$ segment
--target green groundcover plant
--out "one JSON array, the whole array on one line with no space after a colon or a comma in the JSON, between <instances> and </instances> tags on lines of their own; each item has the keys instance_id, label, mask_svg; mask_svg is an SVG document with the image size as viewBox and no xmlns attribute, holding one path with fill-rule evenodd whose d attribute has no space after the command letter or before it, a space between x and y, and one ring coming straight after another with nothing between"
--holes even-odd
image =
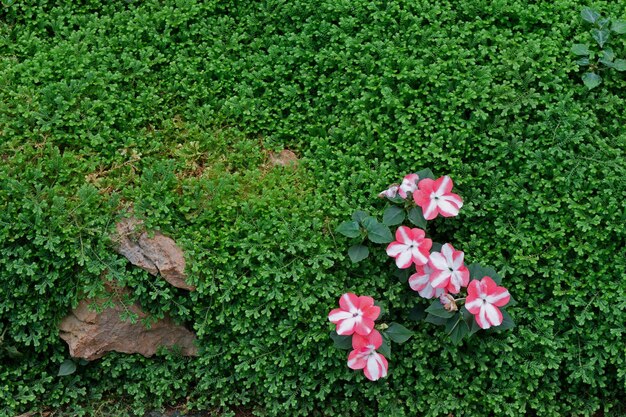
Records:
<instances>
[{"instance_id":1,"label":"green groundcover plant","mask_svg":"<svg viewBox=\"0 0 626 417\"><path fill-rule=\"evenodd\" d=\"M614 21L626 19L626 3L613 1L585 2L574 0L263 1L127 0L62 2L25 0L0 4L0 417L40 411L62 416L142 416L152 410L207 411L215 415L320 416L618 416L626 414L625 245L626 78L612 67L602 73L601 87L586 89L571 50L572 44L596 44L579 17L585 6ZM389 243L376 243L356 237L351 244L336 229L360 208L382 225L402 216L396 208L386 213L386 203L404 209L404 221L390 226L425 230L425 239L450 245L451 254L462 250L472 280L499 275L518 304L510 310L517 327L501 332L482 330L454 345L445 328L424 322L429 304L418 292L425 282L414 265L403 270L385 250ZM167 316L197 333L198 357L188 358L166 349L149 358L112 352L59 377L59 367L69 359L68 346L59 338L58 324L82 299L106 297L103 276L129 289L128 303L138 302L153 320ZM385 377L373 382L347 367L347 356L333 348L328 318L343 293L371 297L382 310L374 323L382 338L395 322L412 332L404 343L394 342ZM131 209L147 228L172 237L185 253L187 275L196 292L182 291L134 266L116 252L110 234ZM428 166L436 173L450 173L463 204L457 216L428 219L425 229L413 223L402 203L375 197L402 173ZM272 166L271 155L289 148L299 159L294 167ZM607 42L620 60L626 37L612 33ZM472 278L471 264L491 265L494 270Z\"/></svg>"}]
</instances>

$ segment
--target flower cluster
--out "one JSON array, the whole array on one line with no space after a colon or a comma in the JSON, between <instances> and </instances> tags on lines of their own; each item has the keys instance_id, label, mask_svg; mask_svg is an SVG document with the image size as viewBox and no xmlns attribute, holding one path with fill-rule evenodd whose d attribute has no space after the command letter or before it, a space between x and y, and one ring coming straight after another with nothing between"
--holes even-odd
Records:
<instances>
[{"instance_id":1,"label":"flower cluster","mask_svg":"<svg viewBox=\"0 0 626 417\"><path fill-rule=\"evenodd\" d=\"M393 184L377 196L388 199L389 203L383 213L382 223L365 211L357 210L350 221L345 221L337 228L338 232L351 239L360 239L348 249L349 258L355 263L367 258L370 252L367 243L386 244L386 252L394 261L399 270L396 274L402 283L408 279L409 287L423 298L433 300L429 307L422 309L417 305L413 319L444 326L453 343L458 344L466 337L470 337L479 330L499 326L501 330L514 327L513 320L503 307L515 304L507 289L499 285L502 279L494 269L477 264L465 265L465 254L450 243L437 243L427 236L428 222L440 216L447 218L458 215L464 203L460 196L452 192L454 184L449 175L436 178L428 168L405 176L399 184ZM348 366L352 369L363 369L366 377L373 381L386 376L388 367L387 358L391 353L391 343L405 343L414 333L398 323L380 324L375 327L375 320L380 316L380 309L370 297L346 293L339 300L340 308L332 310L327 318L336 325L336 332L330 332L337 348L352 349L348 356ZM403 225L407 219L413 226ZM397 226L395 234L389 226Z\"/></svg>"},{"instance_id":2,"label":"flower cluster","mask_svg":"<svg viewBox=\"0 0 626 417\"><path fill-rule=\"evenodd\" d=\"M405 269L415 265L416 272L409 277L409 286L425 299L438 298L447 311L458 311L458 306L454 298L449 294L459 294L462 288L469 287L465 307L474 316L477 323L482 329L500 325L503 319L499 307L506 305L510 298L507 289L498 286L491 277L485 276L481 281L475 280L470 283L470 272L464 264L464 252L457 250L449 243L442 245L439 251L430 252L433 245L432 240L427 238L424 229L401 226L395 232L395 240L388 245L386 251L389 256L394 258L398 268ZM463 204L462 199L452 192L453 183L449 176L443 176L436 180L425 178L418 182L419 178L417 174L406 175L398 190L398 195L403 187L403 198L407 197L407 192L411 192L416 205L421 207L425 220L431 220L440 214L444 217L456 216ZM378 196L391 197L393 186Z\"/></svg>"},{"instance_id":3,"label":"flower cluster","mask_svg":"<svg viewBox=\"0 0 626 417\"><path fill-rule=\"evenodd\" d=\"M380 307L374 305L373 297L366 296L358 296L352 293L345 293L339 299L340 308L332 310L328 316L329 321L335 324L337 334L343 336L352 336L352 350L348 356L348 366L355 370L363 369L366 377L370 380L375 381L387 375L388 363L385 357L375 350L380 348L383 342L382 336L374 327L374 322L380 314Z\"/></svg>"},{"instance_id":4,"label":"flower cluster","mask_svg":"<svg viewBox=\"0 0 626 417\"><path fill-rule=\"evenodd\" d=\"M421 207L425 220L431 220L435 218L439 215L446 217L456 216L463 204L462 199L458 195L451 192L453 183L449 176L443 176L436 180L429 178L425 178L420 181L417 173L406 175L400 185L395 184L391 186L386 190L377 195L382 198L395 198L399 196L403 199L407 199L410 192L414 201L417 206Z\"/></svg>"}]
</instances>

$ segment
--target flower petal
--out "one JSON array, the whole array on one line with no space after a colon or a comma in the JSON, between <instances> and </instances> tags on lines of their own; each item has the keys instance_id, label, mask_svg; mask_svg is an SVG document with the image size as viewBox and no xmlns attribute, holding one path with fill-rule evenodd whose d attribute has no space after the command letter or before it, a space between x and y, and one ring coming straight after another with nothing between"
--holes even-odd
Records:
<instances>
[{"instance_id":1,"label":"flower petal","mask_svg":"<svg viewBox=\"0 0 626 417\"><path fill-rule=\"evenodd\" d=\"M510 295L507 289L503 287L498 286L495 291L491 292L486 298L487 302L496 306L501 307L507 304L510 300Z\"/></svg>"},{"instance_id":2,"label":"flower petal","mask_svg":"<svg viewBox=\"0 0 626 417\"><path fill-rule=\"evenodd\" d=\"M365 317L359 317L358 316L359 320L358 319L354 328L355 333L365 336L369 335L374 328L374 322L372 319ZM337 333L339 334L338 330Z\"/></svg>"},{"instance_id":3,"label":"flower petal","mask_svg":"<svg viewBox=\"0 0 626 417\"><path fill-rule=\"evenodd\" d=\"M357 310L359 302L357 296L353 293L346 293L341 296L339 303L342 310L348 311L353 313Z\"/></svg>"},{"instance_id":4,"label":"flower petal","mask_svg":"<svg viewBox=\"0 0 626 417\"><path fill-rule=\"evenodd\" d=\"M434 269L437 270L449 270L448 268L448 264L444 256L439 252L434 252L430 254L429 261L429 266Z\"/></svg>"},{"instance_id":5,"label":"flower petal","mask_svg":"<svg viewBox=\"0 0 626 417\"><path fill-rule=\"evenodd\" d=\"M489 322L492 326L497 326L501 324L503 320L503 316L498 308L488 303L487 302L484 306L485 314L486 317Z\"/></svg>"},{"instance_id":6,"label":"flower petal","mask_svg":"<svg viewBox=\"0 0 626 417\"><path fill-rule=\"evenodd\" d=\"M367 364L367 357L369 356L361 354L361 349L356 349L351 351L348 357L348 367L355 370L364 369Z\"/></svg>"},{"instance_id":7,"label":"flower petal","mask_svg":"<svg viewBox=\"0 0 626 417\"><path fill-rule=\"evenodd\" d=\"M448 269L444 270L437 270L432 273L430 277L430 281L431 285L435 288L443 288L448 286L451 273Z\"/></svg>"},{"instance_id":8,"label":"flower petal","mask_svg":"<svg viewBox=\"0 0 626 417\"><path fill-rule=\"evenodd\" d=\"M354 317L351 317L343 320L338 323L337 322L336 331L338 335L351 335L355 332L355 327L358 323L362 321L362 318L358 316Z\"/></svg>"},{"instance_id":9,"label":"flower petal","mask_svg":"<svg viewBox=\"0 0 626 417\"><path fill-rule=\"evenodd\" d=\"M395 257L399 256L399 254L408 250L409 246L409 245L397 242L391 242L386 249L386 253L391 257Z\"/></svg>"},{"instance_id":10,"label":"flower petal","mask_svg":"<svg viewBox=\"0 0 626 417\"><path fill-rule=\"evenodd\" d=\"M411 230L409 227L405 226L400 226L396 231L395 233L396 241L401 243L410 245L412 243L412 239L410 238L411 234Z\"/></svg>"},{"instance_id":11,"label":"flower petal","mask_svg":"<svg viewBox=\"0 0 626 417\"><path fill-rule=\"evenodd\" d=\"M367 378L372 381L375 381L386 376L387 374L388 364L386 359L380 354L375 352L368 357L366 366L364 369L364 373Z\"/></svg>"},{"instance_id":12,"label":"flower petal","mask_svg":"<svg viewBox=\"0 0 626 417\"><path fill-rule=\"evenodd\" d=\"M459 211L459 207L453 203L444 199L440 198L437 202L437 207L440 214L444 217L452 217L458 215Z\"/></svg>"},{"instance_id":13,"label":"flower petal","mask_svg":"<svg viewBox=\"0 0 626 417\"><path fill-rule=\"evenodd\" d=\"M347 319L352 317L352 313L349 312L341 309L332 309L328 316L330 322L334 323L338 323L339 321Z\"/></svg>"},{"instance_id":14,"label":"flower petal","mask_svg":"<svg viewBox=\"0 0 626 417\"><path fill-rule=\"evenodd\" d=\"M453 187L453 183L450 177L446 175L437 179L434 183L433 187L437 196L442 196L442 195L450 193Z\"/></svg>"},{"instance_id":15,"label":"flower petal","mask_svg":"<svg viewBox=\"0 0 626 417\"><path fill-rule=\"evenodd\" d=\"M398 256L396 258L396 265L401 269L405 269L411 266L413 262L412 251L408 250L403 252Z\"/></svg>"}]
</instances>

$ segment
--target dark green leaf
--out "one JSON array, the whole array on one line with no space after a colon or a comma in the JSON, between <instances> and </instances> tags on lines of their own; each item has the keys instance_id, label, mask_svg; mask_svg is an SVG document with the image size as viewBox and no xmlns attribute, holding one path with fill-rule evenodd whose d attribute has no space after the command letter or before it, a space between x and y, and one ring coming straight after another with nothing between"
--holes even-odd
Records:
<instances>
[{"instance_id":1,"label":"dark green leaf","mask_svg":"<svg viewBox=\"0 0 626 417\"><path fill-rule=\"evenodd\" d=\"M339 349L345 350L349 350L352 349L352 336L338 335L335 331L331 331L330 336L333 341L335 347Z\"/></svg>"},{"instance_id":2,"label":"dark green leaf","mask_svg":"<svg viewBox=\"0 0 626 417\"><path fill-rule=\"evenodd\" d=\"M435 178L434 174L433 173L429 168L426 168L415 173L418 175L418 181L424 179L428 178L434 180Z\"/></svg>"},{"instance_id":3,"label":"dark green leaf","mask_svg":"<svg viewBox=\"0 0 626 417\"><path fill-rule=\"evenodd\" d=\"M418 207L414 207L409 211L408 216L409 221L416 226L420 228L425 229L427 225L427 222L423 215L423 213L421 207L417 206Z\"/></svg>"},{"instance_id":4,"label":"dark green leaf","mask_svg":"<svg viewBox=\"0 0 626 417\"><path fill-rule=\"evenodd\" d=\"M600 28L601 29L605 29L603 28L607 27L610 22L610 19L606 18L601 18L596 21L596 26Z\"/></svg>"},{"instance_id":5,"label":"dark green leaf","mask_svg":"<svg viewBox=\"0 0 626 417\"><path fill-rule=\"evenodd\" d=\"M434 252L440 252L443 245L442 244L437 242L433 242L432 245L431 249L431 253Z\"/></svg>"},{"instance_id":6,"label":"dark green leaf","mask_svg":"<svg viewBox=\"0 0 626 417\"><path fill-rule=\"evenodd\" d=\"M358 237L361 233L359 225L356 221L346 221L339 225L336 230L339 233L347 237L352 238Z\"/></svg>"},{"instance_id":7,"label":"dark green leaf","mask_svg":"<svg viewBox=\"0 0 626 417\"><path fill-rule=\"evenodd\" d=\"M600 52L600 58L601 60L610 61L612 62L614 60L615 56L615 55L614 51L610 48L606 47L608 48L606 48Z\"/></svg>"},{"instance_id":8,"label":"dark green leaf","mask_svg":"<svg viewBox=\"0 0 626 417\"><path fill-rule=\"evenodd\" d=\"M425 322L437 325L445 325L448 319L449 318L438 317L431 314L428 314L424 320Z\"/></svg>"},{"instance_id":9,"label":"dark green leaf","mask_svg":"<svg viewBox=\"0 0 626 417\"><path fill-rule=\"evenodd\" d=\"M406 342L414 333L408 329L401 325L397 323L391 323L388 328L383 332L388 335L391 340L399 344Z\"/></svg>"},{"instance_id":10,"label":"dark green leaf","mask_svg":"<svg viewBox=\"0 0 626 417\"><path fill-rule=\"evenodd\" d=\"M401 284L406 284L410 275L416 271L409 269L396 269L395 273L394 271L394 276L396 276Z\"/></svg>"},{"instance_id":11,"label":"dark green leaf","mask_svg":"<svg viewBox=\"0 0 626 417\"><path fill-rule=\"evenodd\" d=\"M600 16L600 14L591 8L586 7L582 9L581 13L581 17L586 21L590 23L595 23L598 19Z\"/></svg>"},{"instance_id":12,"label":"dark green leaf","mask_svg":"<svg viewBox=\"0 0 626 417\"><path fill-rule=\"evenodd\" d=\"M464 320L469 329L469 336L473 335L474 334L481 329L477 322L476 321L475 316L472 314L463 306L460 310L462 314Z\"/></svg>"},{"instance_id":13,"label":"dark green leaf","mask_svg":"<svg viewBox=\"0 0 626 417\"><path fill-rule=\"evenodd\" d=\"M603 29L592 29L591 32L592 36L596 41L601 48L602 48L608 39L610 34L611 33L607 30Z\"/></svg>"},{"instance_id":14,"label":"dark green leaf","mask_svg":"<svg viewBox=\"0 0 626 417\"><path fill-rule=\"evenodd\" d=\"M470 329L460 313L458 311L453 318L448 319L445 330L450 337L454 345L458 345L466 335L470 334Z\"/></svg>"},{"instance_id":15,"label":"dark green leaf","mask_svg":"<svg viewBox=\"0 0 626 417\"><path fill-rule=\"evenodd\" d=\"M388 226L397 225L401 224L404 220L406 216L404 209L397 206L390 206L383 212L383 223Z\"/></svg>"},{"instance_id":16,"label":"dark green leaf","mask_svg":"<svg viewBox=\"0 0 626 417\"><path fill-rule=\"evenodd\" d=\"M585 86L590 90L596 87L601 83L602 79L600 76L594 73L585 73L582 77Z\"/></svg>"},{"instance_id":17,"label":"dark green leaf","mask_svg":"<svg viewBox=\"0 0 626 417\"><path fill-rule=\"evenodd\" d=\"M5 350L10 358L14 359L17 358L21 357L24 355L20 352L19 352L15 346L7 346L6 345Z\"/></svg>"},{"instance_id":18,"label":"dark green leaf","mask_svg":"<svg viewBox=\"0 0 626 417\"><path fill-rule=\"evenodd\" d=\"M65 376L73 374L76 370L76 364L73 360L69 359L67 359L60 365L57 376Z\"/></svg>"},{"instance_id":19,"label":"dark green leaf","mask_svg":"<svg viewBox=\"0 0 626 417\"><path fill-rule=\"evenodd\" d=\"M494 268L490 267L484 267L479 264L472 264L467 267L470 273L470 279L475 279L480 280L486 276L491 277L497 285L501 285L502 279L497 273Z\"/></svg>"},{"instance_id":20,"label":"dark green leaf","mask_svg":"<svg viewBox=\"0 0 626 417\"><path fill-rule=\"evenodd\" d=\"M586 66L590 65L590 61L589 58L583 58L576 61L576 63L580 66Z\"/></svg>"},{"instance_id":21,"label":"dark green leaf","mask_svg":"<svg viewBox=\"0 0 626 417\"><path fill-rule=\"evenodd\" d=\"M81 358L78 363L81 366L87 366L85 365L89 364L89 361L88 360L84 359Z\"/></svg>"},{"instance_id":22,"label":"dark green leaf","mask_svg":"<svg viewBox=\"0 0 626 417\"><path fill-rule=\"evenodd\" d=\"M387 335L383 332L382 335L383 342L381 346L377 349L377 351L388 359L391 358L391 341L389 340L389 336Z\"/></svg>"},{"instance_id":23,"label":"dark green leaf","mask_svg":"<svg viewBox=\"0 0 626 417\"><path fill-rule=\"evenodd\" d=\"M353 213L352 218L355 221L359 223L361 223L363 220L364 219L370 215L366 212L361 210L358 210Z\"/></svg>"},{"instance_id":24,"label":"dark green leaf","mask_svg":"<svg viewBox=\"0 0 626 417\"><path fill-rule=\"evenodd\" d=\"M591 53L587 44L574 44L571 49L571 53L572 52L576 55L587 56Z\"/></svg>"},{"instance_id":25,"label":"dark green leaf","mask_svg":"<svg viewBox=\"0 0 626 417\"><path fill-rule=\"evenodd\" d=\"M613 68L614 68L618 71L626 71L626 60L624 59L616 59L613 63Z\"/></svg>"},{"instance_id":26,"label":"dark green leaf","mask_svg":"<svg viewBox=\"0 0 626 417\"><path fill-rule=\"evenodd\" d=\"M348 250L348 254L350 259L353 263L357 263L369 256L369 250L367 246L360 244L351 246Z\"/></svg>"},{"instance_id":27,"label":"dark green leaf","mask_svg":"<svg viewBox=\"0 0 626 417\"><path fill-rule=\"evenodd\" d=\"M377 222L366 227L368 233L367 235L369 240L375 243L379 243L381 244L388 243L393 241L393 236L389 228L385 225Z\"/></svg>"},{"instance_id":28,"label":"dark green leaf","mask_svg":"<svg viewBox=\"0 0 626 417\"><path fill-rule=\"evenodd\" d=\"M508 303L506 305L507 307L511 307L514 306L518 304L516 300L514 299L512 295L510 295L510 299Z\"/></svg>"},{"instance_id":29,"label":"dark green leaf","mask_svg":"<svg viewBox=\"0 0 626 417\"><path fill-rule=\"evenodd\" d=\"M415 321L420 321L424 319L426 315L425 311L426 307L424 304L420 303L413 307L410 311L408 315L408 319Z\"/></svg>"},{"instance_id":30,"label":"dark green leaf","mask_svg":"<svg viewBox=\"0 0 626 417\"><path fill-rule=\"evenodd\" d=\"M625 34L626 32L626 21L622 20L616 20L612 22L611 27L611 31L612 31L618 34Z\"/></svg>"},{"instance_id":31,"label":"dark green leaf","mask_svg":"<svg viewBox=\"0 0 626 417\"><path fill-rule=\"evenodd\" d=\"M437 317L445 318L446 319L451 317L454 316L455 312L447 311L438 299L436 299L425 311L428 313Z\"/></svg>"}]
</instances>

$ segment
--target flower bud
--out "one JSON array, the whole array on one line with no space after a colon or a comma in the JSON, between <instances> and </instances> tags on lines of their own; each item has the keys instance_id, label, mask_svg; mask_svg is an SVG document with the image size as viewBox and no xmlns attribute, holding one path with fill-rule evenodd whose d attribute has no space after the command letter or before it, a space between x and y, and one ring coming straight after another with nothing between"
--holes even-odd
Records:
<instances>
[{"instance_id":1,"label":"flower bud","mask_svg":"<svg viewBox=\"0 0 626 417\"><path fill-rule=\"evenodd\" d=\"M440 302L444 305L444 309L451 312L456 311L458 311L458 307L455 301L453 296L451 294L445 293L440 296Z\"/></svg>"}]
</instances>

